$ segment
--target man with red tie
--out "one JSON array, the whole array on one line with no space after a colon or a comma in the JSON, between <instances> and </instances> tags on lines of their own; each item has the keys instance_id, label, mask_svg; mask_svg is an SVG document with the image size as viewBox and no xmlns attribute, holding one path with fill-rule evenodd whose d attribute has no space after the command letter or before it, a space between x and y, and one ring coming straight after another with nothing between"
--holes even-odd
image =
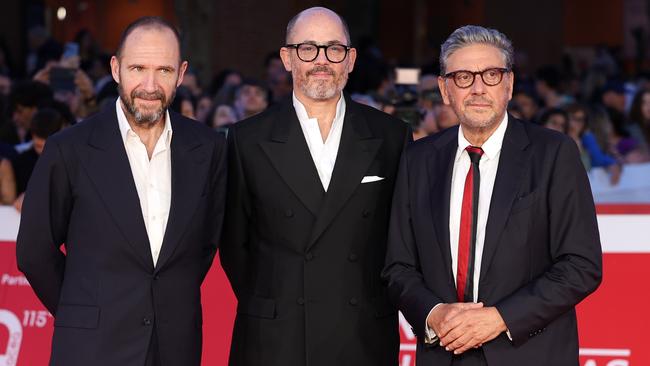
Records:
<instances>
[{"instance_id":1,"label":"man with red tie","mask_svg":"<svg viewBox=\"0 0 650 366\"><path fill-rule=\"evenodd\" d=\"M465 26L455 30L441 47L439 85L444 102L452 107L461 125L420 140L409 146L402 159L393 202L386 265L383 275L389 282L389 294L412 326L418 340L416 365L530 365L578 365L578 342L575 305L597 288L601 280L601 250L593 200L588 180L574 142L569 137L516 119L505 112L513 90L513 48L507 37L498 31L477 26Z\"/></svg>"}]
</instances>

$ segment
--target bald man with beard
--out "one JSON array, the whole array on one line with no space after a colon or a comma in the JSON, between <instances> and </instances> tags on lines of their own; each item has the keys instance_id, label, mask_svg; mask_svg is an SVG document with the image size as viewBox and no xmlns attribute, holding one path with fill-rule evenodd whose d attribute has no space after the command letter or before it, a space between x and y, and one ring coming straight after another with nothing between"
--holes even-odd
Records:
<instances>
[{"instance_id":1,"label":"bald man with beard","mask_svg":"<svg viewBox=\"0 0 650 366\"><path fill-rule=\"evenodd\" d=\"M293 77L292 99L233 126L229 135L229 188L226 212L225 237L221 249L221 261L238 299L237 315L233 332L230 366L267 366L396 365L399 351L398 319L396 310L389 302L380 274L385 256L388 223L392 194L399 158L410 133L405 123L381 112L354 102L342 91L355 62L356 50L350 46L349 31L340 16L326 8L310 8L295 16L288 24L286 44L279 51L285 68Z\"/></svg>"}]
</instances>

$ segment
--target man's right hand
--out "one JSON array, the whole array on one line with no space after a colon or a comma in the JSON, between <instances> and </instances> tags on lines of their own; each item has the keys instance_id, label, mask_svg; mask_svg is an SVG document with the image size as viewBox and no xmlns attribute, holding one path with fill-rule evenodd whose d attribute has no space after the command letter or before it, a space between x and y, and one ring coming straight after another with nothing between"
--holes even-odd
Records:
<instances>
[{"instance_id":1,"label":"man's right hand","mask_svg":"<svg viewBox=\"0 0 650 366\"><path fill-rule=\"evenodd\" d=\"M463 311L474 309L478 309L483 307L483 303L477 303L470 302L466 303L459 303L441 304L437 306L432 310L427 318L427 324L437 335L440 334L441 325L446 321L451 319Z\"/></svg>"}]
</instances>

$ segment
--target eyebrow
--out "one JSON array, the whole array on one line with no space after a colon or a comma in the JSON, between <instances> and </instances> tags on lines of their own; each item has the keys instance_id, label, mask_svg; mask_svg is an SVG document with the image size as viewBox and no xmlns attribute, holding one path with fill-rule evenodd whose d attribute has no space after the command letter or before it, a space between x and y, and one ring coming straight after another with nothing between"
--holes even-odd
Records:
<instances>
[{"instance_id":1,"label":"eyebrow","mask_svg":"<svg viewBox=\"0 0 650 366\"><path fill-rule=\"evenodd\" d=\"M158 70L163 70L175 71L176 69L177 68L171 65L161 65L153 67ZM147 65L136 63L132 64L128 64L127 67L128 68L138 67L145 68L150 68Z\"/></svg>"},{"instance_id":2,"label":"eyebrow","mask_svg":"<svg viewBox=\"0 0 650 366\"><path fill-rule=\"evenodd\" d=\"M313 40L306 40L302 42L299 43L304 43L318 45L333 45L335 44L346 45L346 42L344 42L337 40L331 40L324 43L320 43Z\"/></svg>"}]
</instances>

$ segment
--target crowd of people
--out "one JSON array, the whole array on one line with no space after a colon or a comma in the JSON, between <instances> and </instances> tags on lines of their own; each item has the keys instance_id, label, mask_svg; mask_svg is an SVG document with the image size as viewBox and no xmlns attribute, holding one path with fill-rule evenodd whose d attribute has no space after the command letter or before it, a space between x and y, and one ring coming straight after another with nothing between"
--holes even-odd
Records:
<instances>
[{"instance_id":1,"label":"crowd of people","mask_svg":"<svg viewBox=\"0 0 650 366\"><path fill-rule=\"evenodd\" d=\"M100 109L105 103L113 104L118 95L117 86L111 73L109 52L101 47L89 31L81 30L69 43L62 43L48 36L46 29L37 25L28 32L29 53L25 56L24 76L12 69L12 58L6 47L0 47L0 204L12 204L20 211L23 192L46 138L61 129L74 124ZM611 185L617 184L625 165L650 161L650 74L638 73L631 77L623 73L622 62L606 49L599 48L590 64L578 67L567 55L560 66L550 65L531 72L514 63L515 85L508 111L515 117L559 131L572 137L579 148L586 169L602 167L609 172ZM262 64L264 79L251 78L234 69L221 70L210 80L201 78L190 66L170 108L180 113L226 133L229 125L265 110L268 106L291 98L292 88L291 74L286 71L277 52L270 52ZM359 43L357 64L346 89L355 100L399 117L411 124L414 140L458 124L458 120L451 108L444 104L438 86L438 61L422 66L418 85L405 85L395 78L394 63L385 59L372 41L363 40ZM525 60L525 54L519 54L517 59Z\"/></svg>"}]
</instances>

